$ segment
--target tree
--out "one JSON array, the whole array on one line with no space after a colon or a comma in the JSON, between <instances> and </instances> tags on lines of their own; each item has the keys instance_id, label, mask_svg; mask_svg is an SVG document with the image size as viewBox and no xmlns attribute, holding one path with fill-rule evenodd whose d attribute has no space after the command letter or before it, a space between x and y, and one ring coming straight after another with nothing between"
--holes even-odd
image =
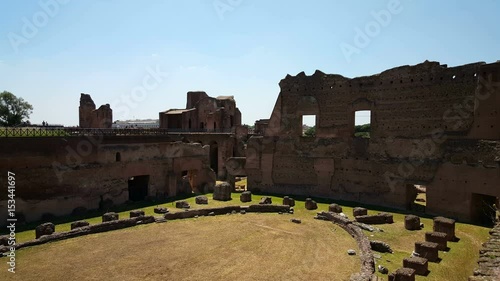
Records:
<instances>
[{"instance_id":1,"label":"tree","mask_svg":"<svg viewBox=\"0 0 500 281\"><path fill-rule=\"evenodd\" d=\"M313 127L309 127L304 133L304 136L309 137L315 137L316 135L316 129L314 125Z\"/></svg>"},{"instance_id":2,"label":"tree","mask_svg":"<svg viewBox=\"0 0 500 281\"><path fill-rule=\"evenodd\" d=\"M370 124L366 124L362 125L356 125L355 128L355 137L370 138L370 132L371 128Z\"/></svg>"},{"instance_id":3,"label":"tree","mask_svg":"<svg viewBox=\"0 0 500 281\"><path fill-rule=\"evenodd\" d=\"M25 101L23 98L17 97L13 94L7 91L0 92L0 126L17 126L22 124L26 118L28 119L33 110L32 105Z\"/></svg>"}]
</instances>

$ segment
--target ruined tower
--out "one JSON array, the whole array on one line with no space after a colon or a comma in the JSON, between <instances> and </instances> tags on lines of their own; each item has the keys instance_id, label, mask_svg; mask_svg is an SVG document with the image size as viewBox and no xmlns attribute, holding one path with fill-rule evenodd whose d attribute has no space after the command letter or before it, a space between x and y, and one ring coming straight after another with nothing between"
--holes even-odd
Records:
<instances>
[{"instance_id":1,"label":"ruined tower","mask_svg":"<svg viewBox=\"0 0 500 281\"><path fill-rule=\"evenodd\" d=\"M112 122L112 110L109 104L101 105L96 111L96 106L92 99L90 95L81 93L79 110L79 126L82 128L111 128Z\"/></svg>"}]
</instances>

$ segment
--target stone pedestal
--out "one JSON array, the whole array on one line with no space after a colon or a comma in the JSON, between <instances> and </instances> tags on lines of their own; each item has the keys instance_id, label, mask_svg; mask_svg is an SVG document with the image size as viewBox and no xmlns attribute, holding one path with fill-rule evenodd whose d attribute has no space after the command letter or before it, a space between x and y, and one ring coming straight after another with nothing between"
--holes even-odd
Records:
<instances>
[{"instance_id":1,"label":"stone pedestal","mask_svg":"<svg viewBox=\"0 0 500 281\"><path fill-rule=\"evenodd\" d=\"M446 234L447 236L447 241L454 241L456 237L455 236L455 220L442 217L435 217L433 221L433 231L436 232L441 232Z\"/></svg>"},{"instance_id":2,"label":"stone pedestal","mask_svg":"<svg viewBox=\"0 0 500 281\"><path fill-rule=\"evenodd\" d=\"M244 203L249 202L253 201L252 200L252 195L250 191L246 191L242 193L241 193L240 197L240 201Z\"/></svg>"},{"instance_id":3,"label":"stone pedestal","mask_svg":"<svg viewBox=\"0 0 500 281\"><path fill-rule=\"evenodd\" d=\"M226 182L224 182L217 184L214 188L213 199L219 201L227 201L231 200L231 194L232 188L230 184Z\"/></svg>"},{"instance_id":4,"label":"stone pedestal","mask_svg":"<svg viewBox=\"0 0 500 281\"><path fill-rule=\"evenodd\" d=\"M202 195L195 197L195 203L200 205L204 205L208 204L208 200L207 196L203 195Z\"/></svg>"},{"instance_id":5,"label":"stone pedestal","mask_svg":"<svg viewBox=\"0 0 500 281\"><path fill-rule=\"evenodd\" d=\"M416 242L415 245L415 251L420 257L425 258L429 261L432 262L437 262L439 258L438 255L438 245L437 243L429 242Z\"/></svg>"},{"instance_id":6,"label":"stone pedestal","mask_svg":"<svg viewBox=\"0 0 500 281\"><path fill-rule=\"evenodd\" d=\"M307 198L305 202L305 208L308 210L315 210L319 207L317 207L317 203L313 200L311 198Z\"/></svg>"},{"instance_id":7,"label":"stone pedestal","mask_svg":"<svg viewBox=\"0 0 500 281\"><path fill-rule=\"evenodd\" d=\"M399 268L399 269L389 275L388 276L388 280L391 281L415 281L415 270L411 268Z\"/></svg>"},{"instance_id":8,"label":"stone pedestal","mask_svg":"<svg viewBox=\"0 0 500 281\"><path fill-rule=\"evenodd\" d=\"M272 204L272 198L270 197L262 197L259 203L260 205L271 204Z\"/></svg>"},{"instance_id":9,"label":"stone pedestal","mask_svg":"<svg viewBox=\"0 0 500 281\"><path fill-rule=\"evenodd\" d=\"M428 273L428 261L426 258L416 257L412 257L408 258L403 259L403 267L407 268L411 268L415 270L415 274L417 275L426 276Z\"/></svg>"},{"instance_id":10,"label":"stone pedestal","mask_svg":"<svg viewBox=\"0 0 500 281\"><path fill-rule=\"evenodd\" d=\"M294 207L295 205L295 201L294 199L289 197L290 196L285 196L283 199L283 205L287 205L291 207Z\"/></svg>"},{"instance_id":11,"label":"stone pedestal","mask_svg":"<svg viewBox=\"0 0 500 281\"><path fill-rule=\"evenodd\" d=\"M130 218L145 216L145 212L142 210L133 210L132 212L131 210L129 214Z\"/></svg>"},{"instance_id":12,"label":"stone pedestal","mask_svg":"<svg viewBox=\"0 0 500 281\"><path fill-rule=\"evenodd\" d=\"M420 219L418 216L412 215L406 215L405 218L405 229L410 230L420 230Z\"/></svg>"},{"instance_id":13,"label":"stone pedestal","mask_svg":"<svg viewBox=\"0 0 500 281\"><path fill-rule=\"evenodd\" d=\"M438 244L438 250L443 251L445 251L447 248L447 237L446 233L438 232L427 232L425 235L425 241L429 242L433 242Z\"/></svg>"},{"instance_id":14,"label":"stone pedestal","mask_svg":"<svg viewBox=\"0 0 500 281\"><path fill-rule=\"evenodd\" d=\"M50 235L54 233L55 231L55 226L53 223L47 222L49 223L44 223L36 227L35 231L36 239L37 239L44 235Z\"/></svg>"},{"instance_id":15,"label":"stone pedestal","mask_svg":"<svg viewBox=\"0 0 500 281\"><path fill-rule=\"evenodd\" d=\"M354 217L359 216L365 216L369 213L368 212L366 208L359 207L355 207L353 210L353 215Z\"/></svg>"},{"instance_id":16,"label":"stone pedestal","mask_svg":"<svg viewBox=\"0 0 500 281\"><path fill-rule=\"evenodd\" d=\"M339 205L334 203L329 205L329 212L340 213L342 213L342 207Z\"/></svg>"},{"instance_id":17,"label":"stone pedestal","mask_svg":"<svg viewBox=\"0 0 500 281\"><path fill-rule=\"evenodd\" d=\"M103 214L102 218L102 222L114 221L119 219L119 214L114 212L110 212Z\"/></svg>"}]
</instances>

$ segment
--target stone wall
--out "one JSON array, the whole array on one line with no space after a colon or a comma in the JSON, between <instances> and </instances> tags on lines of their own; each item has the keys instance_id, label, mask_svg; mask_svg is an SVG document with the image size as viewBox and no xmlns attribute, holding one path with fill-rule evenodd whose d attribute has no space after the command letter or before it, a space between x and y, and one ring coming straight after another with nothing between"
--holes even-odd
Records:
<instances>
[{"instance_id":1,"label":"stone wall","mask_svg":"<svg viewBox=\"0 0 500 281\"><path fill-rule=\"evenodd\" d=\"M500 115L500 63L476 63L455 67L427 61L418 65L397 67L372 76L349 78L338 75L327 75L317 70L311 77L301 73L296 76L288 76L280 82L281 91L263 136L254 136L248 141L246 165L248 188L275 193L325 197L407 209L414 200L412 189L414 184L427 185L427 213L443 215L470 221L476 220L479 212L474 212L474 198L499 197L500 192L496 187L500 185ZM371 110L370 139L354 137L354 117L357 110ZM316 137L302 137L302 115L316 115Z\"/></svg>"},{"instance_id":2,"label":"stone wall","mask_svg":"<svg viewBox=\"0 0 500 281\"><path fill-rule=\"evenodd\" d=\"M231 130L233 127L241 125L241 113L236 106L236 102L233 96L220 96L215 98L209 96L204 92L187 92L186 109L170 109L164 112L159 112L160 128L166 128L177 129L186 131L207 130Z\"/></svg>"},{"instance_id":3,"label":"stone wall","mask_svg":"<svg viewBox=\"0 0 500 281\"><path fill-rule=\"evenodd\" d=\"M209 166L209 147L194 143L172 142L166 138L131 137L102 137L28 138L3 138L0 150L0 164L16 174L16 211L23 213L28 221L38 220L46 213L59 216L70 214L77 207L93 209L109 205L109 199L115 204L122 204L130 199L130 183L135 177L146 176L146 183L142 183L146 197L157 197L162 198L175 196L180 192L208 189L215 184L215 175ZM7 193L1 193L0 198L0 220L6 222ZM190 184L186 187L182 180L187 171L190 177ZM6 175L0 175L2 181Z\"/></svg>"},{"instance_id":4,"label":"stone wall","mask_svg":"<svg viewBox=\"0 0 500 281\"><path fill-rule=\"evenodd\" d=\"M111 128L113 123L112 110L109 104L101 105L97 110L95 104L92 99L90 95L82 93L80 98L79 115L79 128Z\"/></svg>"},{"instance_id":5,"label":"stone wall","mask_svg":"<svg viewBox=\"0 0 500 281\"><path fill-rule=\"evenodd\" d=\"M474 271L473 276L469 277L469 281L492 281L500 279L500 223L497 223L493 229L490 232L491 237L485 244L484 242L480 251L480 256L478 261L478 265Z\"/></svg>"}]
</instances>

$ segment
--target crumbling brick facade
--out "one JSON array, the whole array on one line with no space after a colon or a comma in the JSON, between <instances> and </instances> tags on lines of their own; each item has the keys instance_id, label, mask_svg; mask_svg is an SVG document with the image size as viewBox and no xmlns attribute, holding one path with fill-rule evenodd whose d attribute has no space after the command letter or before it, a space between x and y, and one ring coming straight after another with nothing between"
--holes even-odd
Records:
<instances>
[{"instance_id":1,"label":"crumbling brick facade","mask_svg":"<svg viewBox=\"0 0 500 281\"><path fill-rule=\"evenodd\" d=\"M165 128L173 130L186 131L230 132L235 127L241 125L241 113L237 107L233 96L220 96L216 98L210 97L204 92L187 92L187 101L185 109L172 109L159 113L160 124L160 128Z\"/></svg>"},{"instance_id":2,"label":"crumbling brick facade","mask_svg":"<svg viewBox=\"0 0 500 281\"><path fill-rule=\"evenodd\" d=\"M318 70L310 77L301 72L296 76L288 76L280 82L281 91L263 136L249 138L246 166L249 188L274 193L312 195L408 209L414 199L414 184L427 185L427 214L438 214L473 221L484 219L482 209L485 201L493 201L500 196L500 113L500 63L476 63L450 68L437 62L425 62L417 65L397 67L375 75L350 79L339 75L327 75ZM354 137L355 112L360 110L371 110L371 138ZM302 119L303 115L316 115L316 137L302 137Z\"/></svg>"},{"instance_id":3,"label":"crumbling brick facade","mask_svg":"<svg viewBox=\"0 0 500 281\"><path fill-rule=\"evenodd\" d=\"M82 93L80 98L79 115L79 127L84 128L111 128L113 120L112 114L112 110L109 104L101 105L97 110L95 104L90 95Z\"/></svg>"}]
</instances>

